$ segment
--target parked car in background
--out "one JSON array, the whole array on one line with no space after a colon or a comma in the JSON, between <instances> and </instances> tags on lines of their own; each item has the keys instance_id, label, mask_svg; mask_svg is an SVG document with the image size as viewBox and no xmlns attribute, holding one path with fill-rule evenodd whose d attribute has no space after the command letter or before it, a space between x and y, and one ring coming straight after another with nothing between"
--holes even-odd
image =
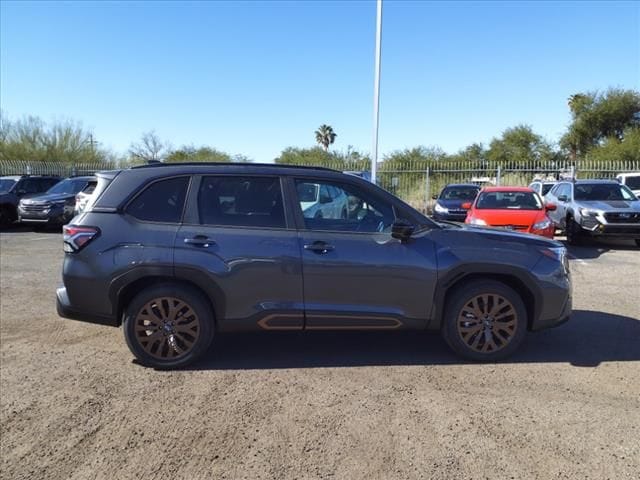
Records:
<instances>
[{"instance_id":1,"label":"parked car in background","mask_svg":"<svg viewBox=\"0 0 640 480\"><path fill-rule=\"evenodd\" d=\"M546 195L557 182L558 181L552 181L534 180L528 187L536 192L540 195L543 199Z\"/></svg>"},{"instance_id":2,"label":"parked car in background","mask_svg":"<svg viewBox=\"0 0 640 480\"><path fill-rule=\"evenodd\" d=\"M565 249L560 243L529 235L434 222L390 193L361 178L322 168L248 164L182 164L176 163L99 173L98 195L93 206L64 228L63 286L57 290L57 309L62 317L117 326L122 322L128 347L142 364L158 368L176 368L190 364L207 351L216 332L274 330L369 330L428 329L440 331L455 353L477 361L494 361L515 352L528 331L549 328L567 320L571 312L571 282ZM329 211L322 218L307 214L310 202L320 201L314 190L326 191L334 199L348 198L355 208L344 217L342 208Z\"/></svg>"},{"instance_id":3,"label":"parked car in background","mask_svg":"<svg viewBox=\"0 0 640 480\"><path fill-rule=\"evenodd\" d=\"M546 213L555 209L555 205L549 203L545 204L539 194L527 187L489 187L482 190L473 203L467 203L463 206L469 210L465 222L472 225L497 227L553 238L555 228Z\"/></svg>"},{"instance_id":4,"label":"parked car in background","mask_svg":"<svg viewBox=\"0 0 640 480\"><path fill-rule=\"evenodd\" d=\"M87 188L90 182L95 182L95 177L90 177L74 177L68 178L57 183L43 194L22 199L19 203L18 208L18 216L21 223L38 225L43 226L57 226L65 224L75 216L74 209L75 211L76 194Z\"/></svg>"},{"instance_id":5,"label":"parked car in background","mask_svg":"<svg viewBox=\"0 0 640 480\"><path fill-rule=\"evenodd\" d=\"M88 182L86 187L81 191L77 193L75 199L75 203L74 214L77 215L84 211L90 199L96 188L97 184L97 179Z\"/></svg>"},{"instance_id":6,"label":"parked car in background","mask_svg":"<svg viewBox=\"0 0 640 480\"><path fill-rule=\"evenodd\" d=\"M468 212L461 206L465 203L472 203L480 190L480 186L473 184L449 184L444 188L440 194L433 197L436 201L432 217L436 220L464 222Z\"/></svg>"},{"instance_id":7,"label":"parked car in background","mask_svg":"<svg viewBox=\"0 0 640 480\"><path fill-rule=\"evenodd\" d=\"M18 219L18 205L21 198L28 198L46 191L61 180L58 176L23 175L17 176L4 176L0 177L0 225L7 225L12 223Z\"/></svg>"},{"instance_id":8,"label":"parked car in background","mask_svg":"<svg viewBox=\"0 0 640 480\"><path fill-rule=\"evenodd\" d=\"M636 197L640 198L640 172L636 172L632 173L624 173L616 175L616 180L623 185L629 188L636 196Z\"/></svg>"},{"instance_id":9,"label":"parked car in background","mask_svg":"<svg viewBox=\"0 0 640 480\"><path fill-rule=\"evenodd\" d=\"M569 244L578 244L586 237L590 236L599 237L621 237L635 240L636 245L640 246L640 201L628 187L613 180L578 180L574 182L560 182L548 193L546 199L556 205L557 209L549 214L556 227L564 231Z\"/></svg>"},{"instance_id":10,"label":"parked car in background","mask_svg":"<svg viewBox=\"0 0 640 480\"><path fill-rule=\"evenodd\" d=\"M305 218L341 218L346 219L348 215L348 200L347 196L344 192L329 185L325 185L310 183L303 183L297 185L298 194L301 200L301 207Z\"/></svg>"}]
</instances>

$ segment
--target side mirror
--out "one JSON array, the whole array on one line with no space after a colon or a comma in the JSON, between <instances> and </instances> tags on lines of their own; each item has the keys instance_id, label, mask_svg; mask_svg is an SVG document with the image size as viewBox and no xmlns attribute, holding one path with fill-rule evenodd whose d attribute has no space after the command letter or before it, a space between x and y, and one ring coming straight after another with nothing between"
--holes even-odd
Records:
<instances>
[{"instance_id":1,"label":"side mirror","mask_svg":"<svg viewBox=\"0 0 640 480\"><path fill-rule=\"evenodd\" d=\"M466 202L461 205L462 210L463 209L466 210L470 210L472 206L472 203L470 202Z\"/></svg>"},{"instance_id":2,"label":"side mirror","mask_svg":"<svg viewBox=\"0 0 640 480\"><path fill-rule=\"evenodd\" d=\"M568 201L568 197L565 195L560 195L558 198L558 200L562 202L566 202Z\"/></svg>"},{"instance_id":3,"label":"side mirror","mask_svg":"<svg viewBox=\"0 0 640 480\"><path fill-rule=\"evenodd\" d=\"M440 197L436 194L434 195L432 195L432 199L435 200L436 200Z\"/></svg>"},{"instance_id":4,"label":"side mirror","mask_svg":"<svg viewBox=\"0 0 640 480\"><path fill-rule=\"evenodd\" d=\"M406 220L402 219L397 219L392 225L392 229L391 236L402 241L405 241L409 239L415 230L415 226Z\"/></svg>"},{"instance_id":5,"label":"side mirror","mask_svg":"<svg viewBox=\"0 0 640 480\"><path fill-rule=\"evenodd\" d=\"M545 205L545 210L548 211L555 211L557 208L558 207L554 204L550 203Z\"/></svg>"}]
</instances>

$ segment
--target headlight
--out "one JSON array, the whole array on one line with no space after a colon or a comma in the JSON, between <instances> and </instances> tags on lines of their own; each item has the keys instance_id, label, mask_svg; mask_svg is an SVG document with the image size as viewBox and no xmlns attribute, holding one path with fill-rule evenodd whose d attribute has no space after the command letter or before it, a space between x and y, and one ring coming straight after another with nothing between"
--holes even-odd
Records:
<instances>
[{"instance_id":1,"label":"headlight","mask_svg":"<svg viewBox=\"0 0 640 480\"><path fill-rule=\"evenodd\" d=\"M551 222L547 219L546 219L542 221L534 224L533 226L533 230L543 230L551 226Z\"/></svg>"},{"instance_id":2,"label":"headlight","mask_svg":"<svg viewBox=\"0 0 640 480\"><path fill-rule=\"evenodd\" d=\"M448 208L444 207L438 203L436 201L435 207L436 208L434 208L437 213L447 214L449 212Z\"/></svg>"},{"instance_id":3,"label":"headlight","mask_svg":"<svg viewBox=\"0 0 640 480\"><path fill-rule=\"evenodd\" d=\"M483 220L478 218L473 218L470 220L470 224L474 225L478 225L485 226L487 225L486 221Z\"/></svg>"},{"instance_id":4,"label":"headlight","mask_svg":"<svg viewBox=\"0 0 640 480\"><path fill-rule=\"evenodd\" d=\"M600 212L586 208L581 208L580 211L581 216L597 216Z\"/></svg>"}]
</instances>

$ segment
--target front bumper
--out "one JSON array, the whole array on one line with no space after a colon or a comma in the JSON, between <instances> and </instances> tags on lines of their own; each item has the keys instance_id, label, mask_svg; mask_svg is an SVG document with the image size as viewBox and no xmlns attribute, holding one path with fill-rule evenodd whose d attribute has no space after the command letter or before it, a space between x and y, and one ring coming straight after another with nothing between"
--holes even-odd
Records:
<instances>
[{"instance_id":1,"label":"front bumper","mask_svg":"<svg viewBox=\"0 0 640 480\"><path fill-rule=\"evenodd\" d=\"M584 231L590 235L600 237L611 237L634 238L640 239L640 224L600 224L591 229L583 228Z\"/></svg>"},{"instance_id":2,"label":"front bumper","mask_svg":"<svg viewBox=\"0 0 640 480\"><path fill-rule=\"evenodd\" d=\"M73 207L61 206L55 205L48 208L41 208L37 209L33 208L26 208L21 205L18 208L19 223L46 224L63 224L68 222L74 216Z\"/></svg>"},{"instance_id":3,"label":"front bumper","mask_svg":"<svg viewBox=\"0 0 640 480\"><path fill-rule=\"evenodd\" d=\"M466 211L464 214L460 214L456 213L457 214L449 213L446 214L442 213L434 212L432 216L436 221L442 220L443 221L448 221L464 223L466 218Z\"/></svg>"},{"instance_id":4,"label":"front bumper","mask_svg":"<svg viewBox=\"0 0 640 480\"><path fill-rule=\"evenodd\" d=\"M68 295L65 287L59 287L56 292L56 307L58 315L64 318L92 323L117 327L118 323L114 317L100 315L92 312L81 311L73 308L70 303Z\"/></svg>"}]
</instances>

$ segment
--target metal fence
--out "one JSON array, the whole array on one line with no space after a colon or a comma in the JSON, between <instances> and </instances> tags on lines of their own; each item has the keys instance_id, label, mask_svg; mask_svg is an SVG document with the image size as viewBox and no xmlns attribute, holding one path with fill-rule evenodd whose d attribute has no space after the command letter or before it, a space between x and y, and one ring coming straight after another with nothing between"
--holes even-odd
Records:
<instances>
[{"instance_id":1,"label":"metal fence","mask_svg":"<svg viewBox=\"0 0 640 480\"><path fill-rule=\"evenodd\" d=\"M91 175L98 171L119 168L117 164L112 162L99 162L91 163L71 164L60 162L36 162L18 161L0 160L0 175L56 175L61 177L65 177L83 175Z\"/></svg>"},{"instance_id":2,"label":"metal fence","mask_svg":"<svg viewBox=\"0 0 640 480\"><path fill-rule=\"evenodd\" d=\"M418 161L408 162L383 161L379 163L377 182L380 186L393 193L421 211L430 211L434 202L432 197L440 192L449 183L473 183L484 185L526 186L536 179L583 178L614 178L619 173L640 171L640 161L593 161L589 160L549 162L507 162L503 164L488 162L456 161L444 160ZM98 171L126 167L115 163L69 164L57 162L32 162L0 160L0 175L58 175L62 177L80 175L89 175ZM337 163L325 166L339 170L354 170L348 163Z\"/></svg>"}]
</instances>

